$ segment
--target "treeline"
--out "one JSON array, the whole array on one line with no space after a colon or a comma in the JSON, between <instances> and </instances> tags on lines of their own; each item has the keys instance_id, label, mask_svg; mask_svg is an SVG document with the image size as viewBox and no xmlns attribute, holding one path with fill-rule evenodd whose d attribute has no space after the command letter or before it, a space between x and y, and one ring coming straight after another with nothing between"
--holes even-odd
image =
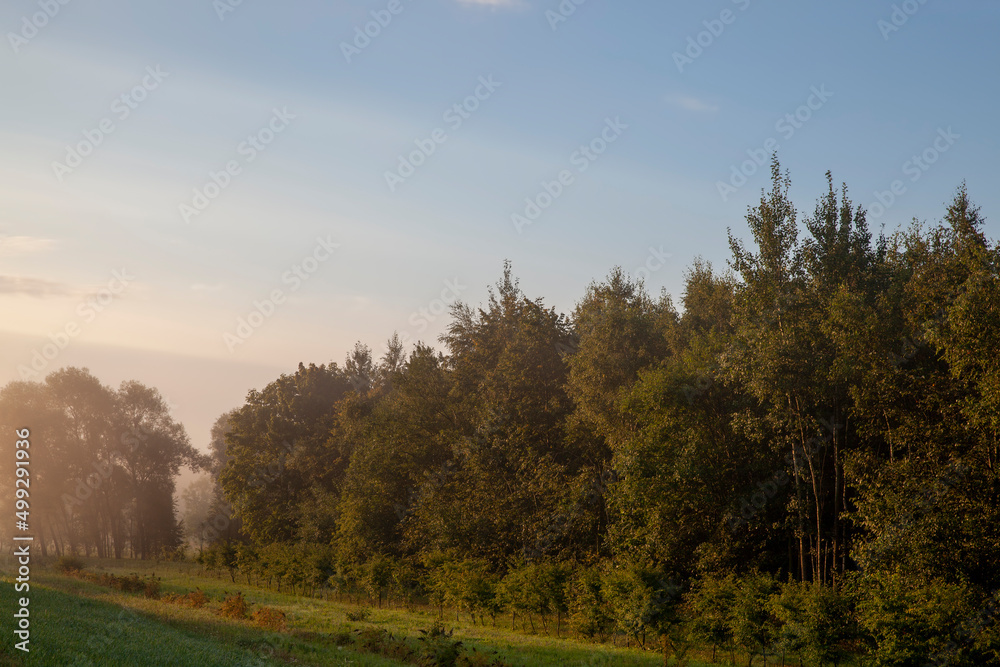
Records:
<instances>
[{"instance_id":1,"label":"treeline","mask_svg":"<svg viewBox=\"0 0 1000 667\"><path fill-rule=\"evenodd\" d=\"M14 381L0 390L0 429L12 443L15 429L30 428L30 482L27 521L37 549L44 555L54 552L60 556L76 554L120 558L153 558L168 554L181 545L181 526L176 517L174 501L175 478L182 466L201 467L208 461L191 446L183 426L174 421L163 398L156 390L134 381L123 382L117 391L105 386L85 369L67 368L48 375L43 382ZM4 507L14 508L15 488L6 481L0 485L0 499ZM13 480L13 451L0 462L0 473L4 480Z\"/></svg>"},{"instance_id":2,"label":"treeline","mask_svg":"<svg viewBox=\"0 0 1000 667\"><path fill-rule=\"evenodd\" d=\"M984 237L984 219L962 186L938 224L921 224L873 238L863 211L832 183L808 216L798 213L789 196L789 180L774 163L772 188L747 213L748 243L730 232L730 270L722 272L699 260L688 270L679 305L665 295L654 298L619 270L589 288L569 317L523 294L508 265L484 307L454 306L442 353L422 344L408 353L394 337L381 359L360 343L342 365L304 365L248 396L245 405L220 419L214 466L220 493L208 536L221 540L208 559L226 551L249 576L376 595L384 581L410 577L418 598L481 615L508 608L536 618L594 609L593 633L617 632L676 651L683 635L726 646L752 636L756 654L775 652L789 626L810 618L815 663L846 653L866 654L876 665L1000 665L993 595L1000 586L1000 439L1000 246ZM531 593L561 571L563 601ZM295 562L309 572L289 581L287 571ZM472 590L435 584L441 575Z\"/></svg>"}]
</instances>

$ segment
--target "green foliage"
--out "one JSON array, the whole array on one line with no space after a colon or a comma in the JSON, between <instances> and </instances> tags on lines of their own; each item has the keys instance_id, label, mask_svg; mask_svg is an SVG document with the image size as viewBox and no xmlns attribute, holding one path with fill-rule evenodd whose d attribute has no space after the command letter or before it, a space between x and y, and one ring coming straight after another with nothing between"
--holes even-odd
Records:
<instances>
[{"instance_id":1,"label":"green foliage","mask_svg":"<svg viewBox=\"0 0 1000 667\"><path fill-rule=\"evenodd\" d=\"M38 471L53 488L96 470L102 480L88 505L37 499L59 552L179 557L172 479L181 465L209 465L218 530L198 559L207 570L297 594L346 596L373 606L428 603L481 624L506 612L534 632L561 634L564 620L584 638L627 637L683 660L689 640L750 658L781 653L812 664L842 663L865 650L877 665L910 665L947 651L951 665L995 663L996 632L987 624L969 633L968 622L1000 583L1000 249L983 234L985 220L962 186L938 225L919 225L873 240L865 213L830 176L812 214L803 215L792 202L791 181L774 160L771 187L747 213L747 239L730 230L730 273L697 259L685 276L679 311L665 294L656 300L618 268L589 287L569 318L522 291L509 265L482 307L455 304L441 354L421 343L408 353L394 336L381 359L359 343L341 365L299 365L220 418L212 432L212 460L201 461L155 391L131 382L114 392L76 368L52 374L43 384L11 383L0 394L0 426L30 415L51 449L39 453ZM426 660L489 660L460 650L444 631L424 637ZM124 450L111 446L117 429L138 433ZM117 577L109 585L153 587Z\"/></svg>"},{"instance_id":2,"label":"green foliage","mask_svg":"<svg viewBox=\"0 0 1000 667\"><path fill-rule=\"evenodd\" d=\"M579 634L588 638L605 638L615 623L611 608L604 596L600 571L595 568L579 568L566 584L566 596L568 603L570 625Z\"/></svg>"},{"instance_id":3,"label":"green foliage","mask_svg":"<svg viewBox=\"0 0 1000 667\"><path fill-rule=\"evenodd\" d=\"M733 640L751 655L760 654L766 657L773 649L779 637L779 622L772 612L771 598L777 593L778 585L770 575L758 573L752 573L736 581L730 620L730 627Z\"/></svg>"},{"instance_id":4,"label":"green foliage","mask_svg":"<svg viewBox=\"0 0 1000 667\"><path fill-rule=\"evenodd\" d=\"M446 630L442 624L437 623L429 630L419 630L421 636L417 639L420 643L417 660L417 664L421 667L455 667L463 649L462 641L452 639L453 630Z\"/></svg>"},{"instance_id":5,"label":"green foliage","mask_svg":"<svg viewBox=\"0 0 1000 667\"><path fill-rule=\"evenodd\" d=\"M681 624L682 587L674 580L658 570L634 564L628 564L622 567L616 567L606 573L603 583L603 592L612 609L619 628L645 645L647 633L657 636L676 638L677 631Z\"/></svg>"},{"instance_id":6,"label":"green foliage","mask_svg":"<svg viewBox=\"0 0 1000 667\"><path fill-rule=\"evenodd\" d=\"M987 599L985 608L995 610L990 614L982 615L983 603L975 604L977 596L968 586L936 580L923 581L913 575L898 572L890 574L870 575L864 579L858 607L858 619L868 638L870 655L876 667L922 667L930 660L956 667L996 664L998 645L996 638L978 637L982 624L993 624L997 608Z\"/></svg>"},{"instance_id":7,"label":"green foliage","mask_svg":"<svg viewBox=\"0 0 1000 667\"><path fill-rule=\"evenodd\" d=\"M348 621L355 622L367 622L371 616L371 610L363 607L353 611L350 610L346 612L346 617Z\"/></svg>"},{"instance_id":8,"label":"green foliage","mask_svg":"<svg viewBox=\"0 0 1000 667\"><path fill-rule=\"evenodd\" d=\"M731 648L733 641L733 616L735 605L737 583L733 575L717 576L707 574L698 578L686 598L689 608L691 637L698 642L711 645L714 657L717 648Z\"/></svg>"}]
</instances>

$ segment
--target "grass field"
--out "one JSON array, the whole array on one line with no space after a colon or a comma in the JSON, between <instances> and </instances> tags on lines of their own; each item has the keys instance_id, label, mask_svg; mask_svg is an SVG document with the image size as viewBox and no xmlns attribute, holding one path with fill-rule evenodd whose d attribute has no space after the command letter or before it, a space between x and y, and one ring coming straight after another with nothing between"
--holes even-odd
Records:
<instances>
[{"instance_id":1,"label":"grass field","mask_svg":"<svg viewBox=\"0 0 1000 667\"><path fill-rule=\"evenodd\" d=\"M117 592L102 586L35 566L31 586L32 652L26 661L13 647L11 610L15 609L15 595L9 576L0 587L0 630L5 638L0 650L0 665L153 665L262 667L281 664L379 666L408 664L335 644L334 638L365 628L381 628L415 646L419 630L429 628L439 619L435 609L373 609L367 622L348 622L347 613L359 611L353 604L290 595L203 574L197 564L130 561L100 561L87 559L87 570L117 574L154 574L162 579L162 593L187 593L200 587L214 602L240 591L253 606L264 605L285 611L288 621L287 632L268 632L247 621L224 619L214 612L217 602L199 609ZM662 654L510 630L509 617L497 627L477 625L450 615L445 623L465 645L487 653L496 653L509 664L520 667L586 666L657 667L663 664ZM709 663L691 659L688 667L704 667ZM0 563L0 572L11 572L10 563Z\"/></svg>"}]
</instances>

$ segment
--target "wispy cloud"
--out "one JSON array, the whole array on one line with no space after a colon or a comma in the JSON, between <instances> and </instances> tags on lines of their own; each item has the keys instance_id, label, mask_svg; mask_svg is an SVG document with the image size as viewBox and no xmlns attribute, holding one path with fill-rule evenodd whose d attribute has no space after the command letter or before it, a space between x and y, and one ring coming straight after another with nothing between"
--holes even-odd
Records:
<instances>
[{"instance_id":1,"label":"wispy cloud","mask_svg":"<svg viewBox=\"0 0 1000 667\"><path fill-rule=\"evenodd\" d=\"M79 294L79 290L75 289L67 284L40 279L21 276L6 276L0 275L0 295L23 295L41 298L55 296L63 296Z\"/></svg>"},{"instance_id":2,"label":"wispy cloud","mask_svg":"<svg viewBox=\"0 0 1000 667\"><path fill-rule=\"evenodd\" d=\"M0 255L4 255L8 256L26 253L40 252L49 249L55 244L54 240L50 239L25 236L9 236L5 237L0 237Z\"/></svg>"},{"instance_id":3,"label":"wispy cloud","mask_svg":"<svg viewBox=\"0 0 1000 667\"><path fill-rule=\"evenodd\" d=\"M668 98L668 100L672 105L688 111L707 113L713 113L718 111L719 107L710 103L692 96L680 95L676 95Z\"/></svg>"}]
</instances>

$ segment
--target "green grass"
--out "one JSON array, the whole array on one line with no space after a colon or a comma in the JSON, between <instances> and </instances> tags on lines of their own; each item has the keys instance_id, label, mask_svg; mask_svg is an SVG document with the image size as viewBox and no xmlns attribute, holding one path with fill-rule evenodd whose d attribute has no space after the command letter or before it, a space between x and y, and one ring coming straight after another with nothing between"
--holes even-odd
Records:
<instances>
[{"instance_id":1,"label":"green grass","mask_svg":"<svg viewBox=\"0 0 1000 667\"><path fill-rule=\"evenodd\" d=\"M404 663L339 647L330 640L332 633L368 627L383 628L398 638L407 637L415 647L419 630L430 628L439 618L436 609L373 609L369 622L348 622L346 612L358 610L356 605L286 594L240 582L204 575L197 564L86 559L88 570L124 574L156 575L162 579L162 593L186 593L200 587L214 601L206 608L196 609L114 592L107 588L35 566L32 575L32 653L26 662L4 662L4 652L17 653L6 639L0 650L0 665L179 665L260 667L285 664L387 667ZM497 627L472 624L465 615L459 619L446 610L445 624L465 646L489 653L494 652L515 667L607 666L636 667L659 667L664 661L658 652L610 646L569 638L510 630L510 616L498 620ZM249 603L278 608L286 613L290 629L287 633L268 633L247 622L222 619L212 610L223 597L236 592L241 592ZM8 579L0 588L0 632L10 638L15 595ZM688 667L706 667L708 663L692 659Z\"/></svg>"},{"instance_id":2,"label":"green grass","mask_svg":"<svg viewBox=\"0 0 1000 667\"><path fill-rule=\"evenodd\" d=\"M269 633L243 623L220 619L209 611L190 609L133 596L114 593L94 584L59 575L40 573L33 577L30 593L31 629L30 653L26 654L14 648L12 612L21 593L15 593L11 579L0 579L0 630L0 666L119 667L165 666L190 667L267 667L286 664L351 665L362 667L396 667L399 663L330 646L323 656L308 643L283 634Z\"/></svg>"},{"instance_id":3,"label":"green grass","mask_svg":"<svg viewBox=\"0 0 1000 667\"><path fill-rule=\"evenodd\" d=\"M266 645L226 646L208 635L174 627L127 608L107 602L44 588L32 586L30 593L31 629L30 653L26 656L18 656L9 639L14 628L10 613L2 613L0 626L4 641L0 653L6 652L8 663L31 665L103 665L129 667L135 665L162 665L226 667L281 664L270 660L255 658L255 652L262 655ZM0 606L5 612L14 608L15 595L11 581L4 581L0 589Z\"/></svg>"},{"instance_id":4,"label":"green grass","mask_svg":"<svg viewBox=\"0 0 1000 667\"><path fill-rule=\"evenodd\" d=\"M162 578L164 592L184 593L199 587L213 599L218 599L230 593L242 592L249 603L279 608L287 614L290 627L297 630L326 634L337 630L370 627L384 628L395 636L413 639L419 635L419 630L430 628L439 618L436 610L430 608L407 610L394 608L372 609L371 621L364 623L348 623L346 613L359 609L356 605L280 593L269 589L247 585L242 577L235 585L226 574L221 577L202 576L200 565L192 563L160 563L133 561L104 561L88 560L88 569L121 574L136 572L142 575L155 574ZM497 627L474 625L464 615L458 620L446 610L445 625L454 629L454 638L462 640L465 646L487 652L496 652L510 664L519 667L560 667L566 665L589 667L612 665L624 667L660 667L663 663L662 655L654 651L619 648L567 638L558 638L542 634L533 635L510 630L510 616L498 620ZM164 607L175 607L168 612L188 618L194 610L160 604ZM65 577L45 575L45 580L56 585ZM292 652L299 658L308 660L319 657ZM692 661L689 667L702 667L708 663ZM318 647L318 653L325 654L323 647Z\"/></svg>"}]
</instances>

